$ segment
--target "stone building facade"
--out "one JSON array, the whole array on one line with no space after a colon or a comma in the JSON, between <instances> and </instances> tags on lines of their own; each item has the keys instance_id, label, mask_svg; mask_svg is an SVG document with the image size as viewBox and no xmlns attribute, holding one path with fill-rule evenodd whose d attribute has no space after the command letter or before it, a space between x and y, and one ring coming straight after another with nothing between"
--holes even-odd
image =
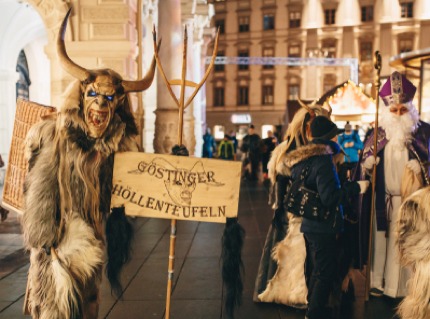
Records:
<instances>
[{"instance_id":1,"label":"stone building facade","mask_svg":"<svg viewBox=\"0 0 430 319\"><path fill-rule=\"evenodd\" d=\"M105 68L115 69L124 79L136 79L145 74L153 55L152 29L154 25L163 41L159 55L170 79L180 78L182 59L182 42L184 26L188 28L189 57L187 78L196 81L204 72L204 63L205 47L213 33L210 28L210 19L213 14L213 5L204 0L73 0L69 1L57 0L5 0L0 3L0 40L2 44L0 49L0 153L7 162L15 113L16 95L16 85L20 78L17 68L18 56L23 54L28 63L29 89L29 99L42 104L57 106L62 104L62 95L73 78L61 69L56 56L56 38L61 22L69 8L73 7L65 38L67 51L72 60L88 69ZM170 100L161 78L157 77L150 89L141 94L135 94L132 98L133 110L141 133L138 142L149 152L155 151L162 153L170 152L170 147L177 142L178 113L176 105ZM196 98L185 114L185 143L192 154L200 154L202 141L194 136L201 136L204 108L204 90Z\"/></svg>"},{"instance_id":2,"label":"stone building facade","mask_svg":"<svg viewBox=\"0 0 430 319\"><path fill-rule=\"evenodd\" d=\"M220 28L221 34L219 48L219 55L229 57L252 57L329 58L358 58L358 83L367 94L371 95L374 78L373 51L380 50L382 58L382 77L388 76L393 70L389 65L389 58L400 53L430 47L430 38L426 35L430 30L430 1L426 0L214 0L215 10L213 25ZM207 84L207 125L221 137L222 133L233 130L239 133L239 137L246 131L247 123L252 122L256 127L257 132L265 134L267 129L285 125L288 120L286 106L298 98L311 101L319 97L330 88L349 79L351 73L347 67L331 66L329 62L327 66L245 65L219 65Z\"/></svg>"}]
</instances>

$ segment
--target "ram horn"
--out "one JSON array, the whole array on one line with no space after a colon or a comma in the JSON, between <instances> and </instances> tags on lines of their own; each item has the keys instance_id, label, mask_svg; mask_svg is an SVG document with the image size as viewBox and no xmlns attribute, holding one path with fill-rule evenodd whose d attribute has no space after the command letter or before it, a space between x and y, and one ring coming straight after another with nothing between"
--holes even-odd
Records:
<instances>
[{"instance_id":1,"label":"ram horn","mask_svg":"<svg viewBox=\"0 0 430 319\"><path fill-rule=\"evenodd\" d=\"M70 15L72 8L70 8L67 13L64 19L60 28L57 40L57 52L60 63L63 69L73 76L81 81L86 80L90 75L89 71L73 62L69 57L66 51L64 40L65 33L68 19Z\"/></svg>"},{"instance_id":2,"label":"ram horn","mask_svg":"<svg viewBox=\"0 0 430 319\"><path fill-rule=\"evenodd\" d=\"M151 65L144 78L140 80L134 81L127 81L123 80L122 83L123 89L124 87L124 92L138 92L143 91L149 88L150 84L151 85L154 78L156 65L156 60L154 55ZM161 43L161 39L160 39L157 46L157 51L158 53Z\"/></svg>"}]
</instances>

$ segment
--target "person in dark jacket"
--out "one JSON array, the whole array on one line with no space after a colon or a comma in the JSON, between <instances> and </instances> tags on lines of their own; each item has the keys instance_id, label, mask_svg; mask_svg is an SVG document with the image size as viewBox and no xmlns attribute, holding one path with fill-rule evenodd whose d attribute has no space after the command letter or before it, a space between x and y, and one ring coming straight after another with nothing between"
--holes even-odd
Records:
<instances>
[{"instance_id":1,"label":"person in dark jacket","mask_svg":"<svg viewBox=\"0 0 430 319\"><path fill-rule=\"evenodd\" d=\"M326 211L321 213L329 212L328 218L319 220L303 219L301 230L305 238L307 258L305 268L308 291L308 307L305 318L314 319L327 319L332 318L332 310L327 307L328 301L336 274L336 238L343 230L343 212L342 203L346 202L349 197L364 193L368 186L369 182L347 182L341 187L332 157L340 152L340 146L335 142L339 131L336 125L325 116L317 116L311 124L311 130L312 142L290 153L287 157L288 166L292 167L291 174L293 180L298 179L305 168L309 166L309 173L304 183L305 187L318 192L322 203Z\"/></svg>"},{"instance_id":2,"label":"person in dark jacket","mask_svg":"<svg viewBox=\"0 0 430 319\"><path fill-rule=\"evenodd\" d=\"M255 127L251 124L248 130L248 134L243 138L241 147L241 151L247 154L246 159L250 161L251 167L251 171L248 177L249 181L257 181L259 172L259 166L261 159L261 137L255 133Z\"/></svg>"},{"instance_id":3,"label":"person in dark jacket","mask_svg":"<svg viewBox=\"0 0 430 319\"><path fill-rule=\"evenodd\" d=\"M267 133L267 138L262 139L262 144L263 146L261 158L262 162L262 168L264 179L268 179L268 166L267 166L272 152L278 144L278 140L270 129Z\"/></svg>"}]
</instances>

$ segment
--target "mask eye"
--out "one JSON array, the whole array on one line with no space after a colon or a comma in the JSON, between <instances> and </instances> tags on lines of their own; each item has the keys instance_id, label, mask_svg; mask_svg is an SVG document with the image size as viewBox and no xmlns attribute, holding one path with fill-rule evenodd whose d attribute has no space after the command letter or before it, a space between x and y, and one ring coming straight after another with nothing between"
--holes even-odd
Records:
<instances>
[{"instance_id":1,"label":"mask eye","mask_svg":"<svg viewBox=\"0 0 430 319\"><path fill-rule=\"evenodd\" d=\"M88 90L87 96L91 96L92 97L96 96L96 92L92 90L90 90L89 92Z\"/></svg>"},{"instance_id":2,"label":"mask eye","mask_svg":"<svg viewBox=\"0 0 430 319\"><path fill-rule=\"evenodd\" d=\"M114 95L108 95L110 96L106 96L106 99L109 101L113 101L114 99Z\"/></svg>"}]
</instances>

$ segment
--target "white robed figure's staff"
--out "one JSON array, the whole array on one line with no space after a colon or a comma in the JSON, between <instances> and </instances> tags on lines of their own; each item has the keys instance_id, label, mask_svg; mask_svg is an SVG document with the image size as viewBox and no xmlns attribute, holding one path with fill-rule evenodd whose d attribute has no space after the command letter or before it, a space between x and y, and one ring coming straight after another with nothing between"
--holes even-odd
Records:
<instances>
[{"instance_id":1,"label":"white robed figure's staff","mask_svg":"<svg viewBox=\"0 0 430 319\"><path fill-rule=\"evenodd\" d=\"M376 176L377 154L378 134L378 130L379 96L378 96L381 83L380 81L381 63L381 57L379 51L375 51L374 58L374 66L376 70L375 81L375 89L376 95L375 102L376 108L375 113L374 132L373 137L374 135L373 155L375 159L372 172L372 184L371 205L371 209L369 227L369 233L368 252L366 270L365 299L367 301L369 300L370 282L371 271L372 257L373 235L373 227L375 215L375 198Z\"/></svg>"},{"instance_id":2,"label":"white robed figure's staff","mask_svg":"<svg viewBox=\"0 0 430 319\"><path fill-rule=\"evenodd\" d=\"M187 60L187 42L188 38L187 33L187 29L185 26L184 35L184 39L183 58L181 79L168 80L166 76L159 58L158 54L156 36L155 25L153 31L153 40L155 53L154 53L158 68L169 92L179 109L179 114L178 133L177 144L182 147L183 141L183 114L186 107L188 107L196 95L207 79L211 70L212 70L216 57L218 44L219 29L216 36L212 58L210 63L201 81L198 83L186 80ZM169 252L168 277L166 300L166 309L165 318L170 319L170 305L173 279L175 254L176 232L177 231L176 224L177 223L176 219L172 219L171 222L170 245ZM195 88L193 92L185 103L185 90L186 86ZM179 101L172 89L172 85L180 85L180 96Z\"/></svg>"}]
</instances>

